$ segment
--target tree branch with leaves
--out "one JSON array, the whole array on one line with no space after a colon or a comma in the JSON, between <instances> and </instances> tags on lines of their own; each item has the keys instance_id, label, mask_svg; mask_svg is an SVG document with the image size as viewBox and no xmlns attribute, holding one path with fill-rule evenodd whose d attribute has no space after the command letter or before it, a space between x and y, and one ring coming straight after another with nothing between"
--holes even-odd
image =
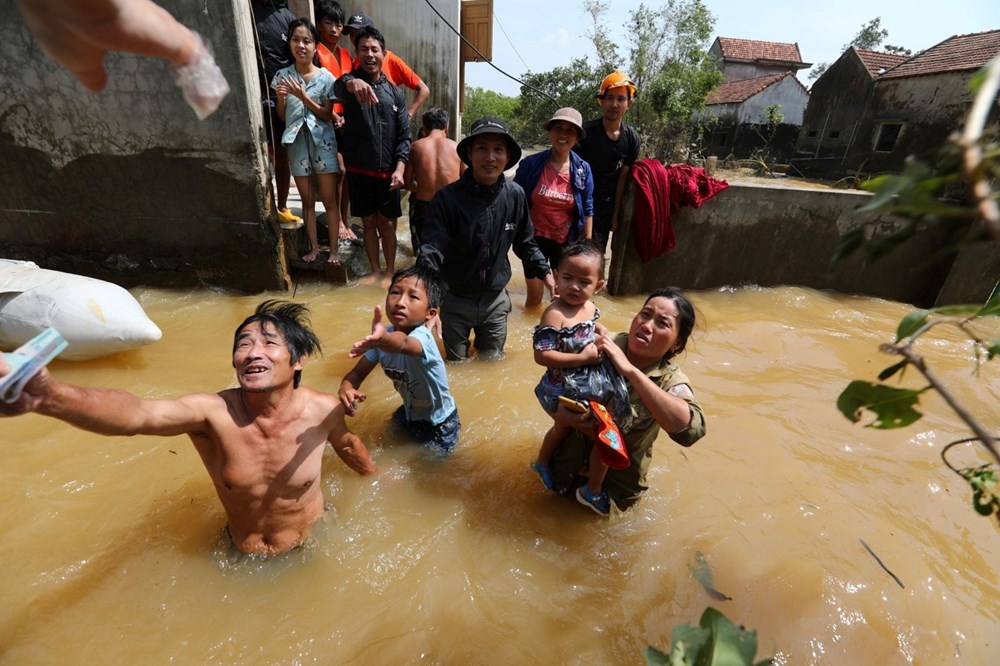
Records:
<instances>
[{"instance_id":1,"label":"tree branch with leaves","mask_svg":"<svg viewBox=\"0 0 1000 666\"><path fill-rule=\"evenodd\" d=\"M916 343L939 326L953 326L965 336L972 348L977 370L1000 354L1000 339L981 332L977 326L984 318L1000 316L1000 289L1000 284L984 305L948 305L909 313L897 326L895 342L880 346L883 352L902 357L900 361L884 369L878 376L879 383L855 380L838 397L838 409L853 422L859 422L866 409L877 416L868 427L897 428L912 424L923 416L916 408L921 395L930 389L938 393L975 436L949 444L942 451L942 457L948 467L968 483L973 492L973 506L981 515L1000 517L1000 498L994 492L997 480L992 464L1000 464L1000 446L987 427L958 401L944 382L939 379L916 348ZM872 256L882 256L905 239L927 226L974 220L981 239L988 239L1000 254L1000 210L991 184L998 176L997 159L1000 155L1000 147L984 138L984 131L996 104L1000 81L1000 60L998 56L973 79L972 87L976 94L963 131L957 136L937 172L915 162L910 162L899 176L881 176L864 185L875 193L872 201L859 210L881 209L894 212L909 221L899 232L867 249ZM977 442L994 462L974 467L957 468L948 461L946 454L955 444ZM928 384L920 389L901 388L883 383L913 367ZM841 257L865 245L864 230L860 228L842 236L836 256ZM961 183L967 186L968 194L965 204L940 200L942 191Z\"/></svg>"}]
</instances>

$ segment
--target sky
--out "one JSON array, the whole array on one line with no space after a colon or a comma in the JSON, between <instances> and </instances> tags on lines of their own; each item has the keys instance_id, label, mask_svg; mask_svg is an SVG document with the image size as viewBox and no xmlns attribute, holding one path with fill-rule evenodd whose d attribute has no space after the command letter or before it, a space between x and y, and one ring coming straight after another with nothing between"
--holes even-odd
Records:
<instances>
[{"instance_id":1,"label":"sky","mask_svg":"<svg viewBox=\"0 0 1000 666\"><path fill-rule=\"evenodd\" d=\"M928 48L953 35L1000 29L1000 0L879 0L786 1L782 0L703 0L715 19L715 28L709 44L718 36L792 43L798 43L803 61L808 63L833 62L841 55L843 45L850 41L865 23L876 17L881 17L881 26L890 32L885 43L909 48L914 52ZM591 63L596 62L591 41L586 35L592 25L581 0L494 0L493 64L518 78L526 71L543 72L568 63L575 57L588 56ZM520 85L492 68L489 63L469 63L465 64L467 85L489 89L511 96L520 95ZM618 40L620 54L627 59L628 47L624 28L630 11L639 7L639 0L610 0L606 17L611 35ZM662 0L644 0L647 7L660 7ZM799 71L799 78L808 87L807 69Z\"/></svg>"}]
</instances>

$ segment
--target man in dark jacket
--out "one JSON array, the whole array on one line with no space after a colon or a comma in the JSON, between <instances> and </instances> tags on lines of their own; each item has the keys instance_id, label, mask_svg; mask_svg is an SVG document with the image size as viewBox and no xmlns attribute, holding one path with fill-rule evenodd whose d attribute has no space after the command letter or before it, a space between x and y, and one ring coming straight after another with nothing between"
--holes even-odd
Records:
<instances>
[{"instance_id":1,"label":"man in dark jacket","mask_svg":"<svg viewBox=\"0 0 1000 666\"><path fill-rule=\"evenodd\" d=\"M439 272L447 287L441 310L442 335L448 359L456 360L468 357L471 332L475 331L475 349L484 359L502 356L511 302L505 288L512 274L508 254L511 247L523 263L525 276L544 280L551 294L554 284L548 261L536 245L525 194L520 186L505 179L503 172L517 164L522 151L510 134L504 121L491 115L475 120L469 134L456 146L459 157L469 167L460 178L437 192L427 208L423 237L417 263Z\"/></svg>"},{"instance_id":2,"label":"man in dark jacket","mask_svg":"<svg viewBox=\"0 0 1000 666\"><path fill-rule=\"evenodd\" d=\"M385 39L375 27L364 27L355 32L359 66L336 81L335 93L344 105L344 118L347 131L343 132L344 144L340 149L345 158L351 213L363 220L366 253L376 276L391 276L395 270L396 238L396 220L401 214L399 189L403 186L403 176L410 149L410 125L403 93L385 77L381 70L385 54ZM379 241L385 256L386 270L382 273L379 261Z\"/></svg>"},{"instance_id":3,"label":"man in dark jacket","mask_svg":"<svg viewBox=\"0 0 1000 666\"><path fill-rule=\"evenodd\" d=\"M287 26L297 18L287 7L287 0L253 0L251 5L256 25L256 36L258 40L258 73L262 98L263 120L266 132L269 156L274 170L276 183L275 204L282 223L291 224L299 223L300 218L287 209L287 199L289 194L291 173L286 149L281 140L285 128L283 120L277 114L274 94L269 86L277 72L293 63L288 47Z\"/></svg>"}]
</instances>

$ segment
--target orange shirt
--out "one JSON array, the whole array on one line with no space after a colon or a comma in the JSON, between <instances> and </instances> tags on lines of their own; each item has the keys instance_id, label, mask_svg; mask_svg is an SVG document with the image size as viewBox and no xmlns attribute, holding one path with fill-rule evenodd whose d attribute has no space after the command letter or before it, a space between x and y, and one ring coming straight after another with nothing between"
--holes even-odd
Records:
<instances>
[{"instance_id":1,"label":"orange shirt","mask_svg":"<svg viewBox=\"0 0 1000 666\"><path fill-rule=\"evenodd\" d=\"M317 48L317 54L319 58L321 66L330 71L335 79L340 78L342 75L350 72L352 68L352 62L348 50L343 47L336 47L335 52L331 52L325 45L321 44ZM344 110L341 102L335 102L333 109L337 114L342 114Z\"/></svg>"},{"instance_id":2,"label":"orange shirt","mask_svg":"<svg viewBox=\"0 0 1000 666\"><path fill-rule=\"evenodd\" d=\"M390 82L397 86L404 86L414 90L419 90L421 79L407 64L404 60L392 52L387 50L382 65L382 72ZM355 59L352 66L356 68L360 66L360 59Z\"/></svg>"}]
</instances>

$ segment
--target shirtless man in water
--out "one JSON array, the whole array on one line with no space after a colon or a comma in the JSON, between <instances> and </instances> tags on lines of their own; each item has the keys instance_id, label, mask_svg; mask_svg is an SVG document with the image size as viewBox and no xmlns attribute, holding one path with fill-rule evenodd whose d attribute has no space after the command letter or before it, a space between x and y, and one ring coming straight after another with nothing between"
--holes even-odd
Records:
<instances>
[{"instance_id":1,"label":"shirtless man in water","mask_svg":"<svg viewBox=\"0 0 1000 666\"><path fill-rule=\"evenodd\" d=\"M403 180L404 186L411 191L411 205L409 222L414 254L419 250L426 208L438 190L457 179L466 168L457 155L457 143L447 136L449 117L447 111L434 106L422 115L422 137L411 145L410 157L405 169Z\"/></svg>"},{"instance_id":2,"label":"shirtless man in water","mask_svg":"<svg viewBox=\"0 0 1000 666\"><path fill-rule=\"evenodd\" d=\"M82 429L106 435L188 435L202 458L227 515L229 534L239 551L265 556L285 552L301 544L325 510L320 480L323 451L328 441L346 464L361 475L374 472L375 466L361 440L346 428L343 407L338 397L298 386L307 358L320 350L319 340L308 326L307 309L301 304L267 300L237 328L234 338L233 362L240 388L224 390L216 394L194 393L171 400L144 400L124 391L73 386L53 379L45 368L33 378L15 404L0 403L0 415L9 416L33 411L60 419ZM7 373L6 363L0 362L0 375Z\"/></svg>"}]
</instances>

